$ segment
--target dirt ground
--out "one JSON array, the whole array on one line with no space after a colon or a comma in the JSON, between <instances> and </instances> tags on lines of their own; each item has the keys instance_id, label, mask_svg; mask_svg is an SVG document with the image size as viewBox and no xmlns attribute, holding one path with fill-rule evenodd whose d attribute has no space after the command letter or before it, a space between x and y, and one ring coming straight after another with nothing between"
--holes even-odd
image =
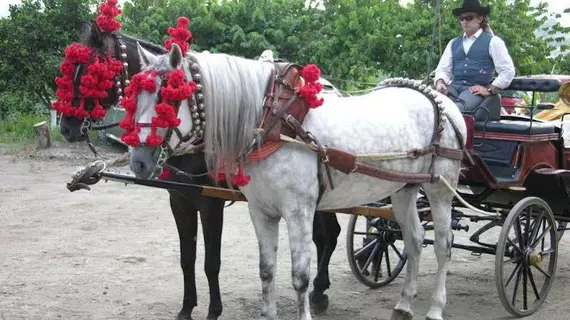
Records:
<instances>
[{"instance_id":1,"label":"dirt ground","mask_svg":"<svg viewBox=\"0 0 570 320\"><path fill-rule=\"evenodd\" d=\"M179 265L178 239L174 221L168 205L168 193L164 190L102 181L89 191L69 192L65 186L75 168L93 161L85 145L62 145L40 153L32 149L0 155L0 320L33 319L174 319L181 305L183 289L182 274ZM220 319L257 319L259 312L260 282L258 276L258 258L257 243L245 203L237 203L226 209L224 228L220 279L224 312ZM511 318L500 302L495 289L493 256L473 256L469 252L454 250L447 284L448 302L445 312L446 319L507 319ZM387 287L372 290L359 283L351 272L346 258L345 233L349 215L339 215L343 231L331 262L330 306L326 314L313 318L339 320L389 319L390 311L398 300L403 274ZM566 234L562 240L555 283L547 301L531 319L568 320L570 285L570 261L569 238ZM290 279L290 259L286 228L281 223L277 283L279 299L278 306L280 319L295 319L294 294ZM418 297L415 306L416 319L425 319L436 269L432 246L423 250ZM208 303L208 286L203 271L203 241L199 230L197 258L199 305L194 312L195 319L205 319ZM465 231L455 231L456 241L467 238ZM315 272L315 252L313 248L312 277ZM127 167L112 169L127 173ZM105 154L111 155L109 148Z\"/></svg>"}]
</instances>

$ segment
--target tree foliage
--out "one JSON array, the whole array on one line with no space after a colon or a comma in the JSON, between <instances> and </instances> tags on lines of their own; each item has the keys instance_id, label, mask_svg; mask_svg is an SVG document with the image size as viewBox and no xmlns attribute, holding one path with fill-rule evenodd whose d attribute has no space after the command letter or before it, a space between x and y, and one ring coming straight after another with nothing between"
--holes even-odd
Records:
<instances>
[{"instance_id":1,"label":"tree foliage","mask_svg":"<svg viewBox=\"0 0 570 320\"><path fill-rule=\"evenodd\" d=\"M462 0L415 0L405 7L397 0L322 0L319 5L305 0L130 0L123 3L124 14L120 17L124 32L160 44L168 37L167 29L174 25L178 16L187 16L191 21L190 28L194 36L194 51L206 50L255 58L266 49L272 49L278 57L303 64L317 63L326 76L342 89L358 88L358 82L375 83L385 76L423 78L434 69L447 42L461 34L459 22L451 13L451 9L460 5ZM54 91L54 77L58 75L64 47L77 39L81 20L93 18L96 0L24 0L21 5L11 6L9 18L0 19L0 93L13 92L24 94L48 105ZM553 22L555 18L570 14L570 10L548 17L546 3L533 7L528 0L487 0L492 8L490 23L493 31L505 41L513 59L519 75L547 73L568 73L570 69L569 41L570 29ZM339 82L334 79L344 79L350 82Z\"/></svg>"},{"instance_id":2,"label":"tree foliage","mask_svg":"<svg viewBox=\"0 0 570 320\"><path fill-rule=\"evenodd\" d=\"M4 92L13 92L16 96L23 94L49 107L55 88L54 77L58 75L60 63L62 59L64 48L73 41L76 41L81 19L90 19L92 15L88 2L81 0L23 0L21 5L11 5L9 18L0 19L0 90Z\"/></svg>"}]
</instances>

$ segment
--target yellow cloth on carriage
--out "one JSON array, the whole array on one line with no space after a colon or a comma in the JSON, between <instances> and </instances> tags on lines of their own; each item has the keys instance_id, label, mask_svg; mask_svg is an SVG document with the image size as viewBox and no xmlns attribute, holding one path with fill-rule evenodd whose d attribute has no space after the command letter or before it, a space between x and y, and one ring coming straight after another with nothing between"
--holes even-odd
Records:
<instances>
[{"instance_id":1,"label":"yellow cloth on carriage","mask_svg":"<svg viewBox=\"0 0 570 320\"><path fill-rule=\"evenodd\" d=\"M555 104L555 108L548 110L544 110L540 112L535 115L535 118L538 119L546 121L551 121L560 120L562 116L566 113L570 113L570 106L565 104L560 100L556 103Z\"/></svg>"}]
</instances>

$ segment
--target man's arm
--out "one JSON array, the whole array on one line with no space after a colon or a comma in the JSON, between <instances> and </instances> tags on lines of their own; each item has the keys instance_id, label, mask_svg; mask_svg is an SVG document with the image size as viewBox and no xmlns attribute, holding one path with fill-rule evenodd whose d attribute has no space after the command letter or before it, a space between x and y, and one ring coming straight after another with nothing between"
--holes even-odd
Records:
<instances>
[{"instance_id":1,"label":"man's arm","mask_svg":"<svg viewBox=\"0 0 570 320\"><path fill-rule=\"evenodd\" d=\"M513 79L515 75L515 68L512 59L509 54L508 50L503 40L495 36L491 39L490 46L490 55L494 62L495 68L497 71L498 75L491 85L491 89L493 93L497 93L500 89L504 89L508 87Z\"/></svg>"},{"instance_id":2,"label":"man's arm","mask_svg":"<svg viewBox=\"0 0 570 320\"><path fill-rule=\"evenodd\" d=\"M449 84L451 80L452 76L452 56L451 45L453 41L452 39L447 45L441 57L437 67L435 70L435 74L434 83L437 84L438 80L443 80L445 84Z\"/></svg>"}]
</instances>

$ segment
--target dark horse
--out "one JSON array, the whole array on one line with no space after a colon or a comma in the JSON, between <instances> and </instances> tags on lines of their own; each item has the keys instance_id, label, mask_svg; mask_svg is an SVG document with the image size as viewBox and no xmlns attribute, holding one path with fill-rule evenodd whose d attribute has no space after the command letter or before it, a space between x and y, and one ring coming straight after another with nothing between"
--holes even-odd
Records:
<instances>
[{"instance_id":1,"label":"dark horse","mask_svg":"<svg viewBox=\"0 0 570 320\"><path fill-rule=\"evenodd\" d=\"M168 190L170 198L170 206L177 226L180 242L180 258L184 279L184 295L182 308L178 315L177 320L190 320L192 311L197 304L197 296L195 280L196 243L197 229L197 212L199 212L204 236L205 252L205 263L204 267L210 290L210 305L207 319L216 319L222 314L222 305L218 277L220 269L221 239L223 224L223 213L225 200L202 196L191 193ZM163 47L123 34L102 32L97 24L84 22L79 43L95 49L99 55L109 55L128 64L127 73L128 77L140 72L140 62L137 50L137 41L144 48L155 54L167 53ZM315 212L313 240L316 244L318 256L317 262L318 266L317 274L314 280L314 289L311 293L311 303L316 313L323 313L328 306L328 297L324 292L330 285L328 270L330 258L336 246L340 228L335 213ZM168 158L167 163L187 173L198 176L190 182L199 184L211 184L210 178L199 174L207 171L203 153L196 153ZM62 116L59 129L68 142L87 141L89 130L94 126L90 118L78 119L74 117ZM119 84L108 91L108 97L101 100L101 105L106 109L117 103L122 90L117 90L126 79L120 79ZM79 64L73 83L77 93L81 76L87 66ZM188 178L179 175L171 174L166 180L188 182ZM89 111L93 106L93 102L86 98L84 108ZM124 49L120 50L122 44Z\"/></svg>"}]
</instances>

